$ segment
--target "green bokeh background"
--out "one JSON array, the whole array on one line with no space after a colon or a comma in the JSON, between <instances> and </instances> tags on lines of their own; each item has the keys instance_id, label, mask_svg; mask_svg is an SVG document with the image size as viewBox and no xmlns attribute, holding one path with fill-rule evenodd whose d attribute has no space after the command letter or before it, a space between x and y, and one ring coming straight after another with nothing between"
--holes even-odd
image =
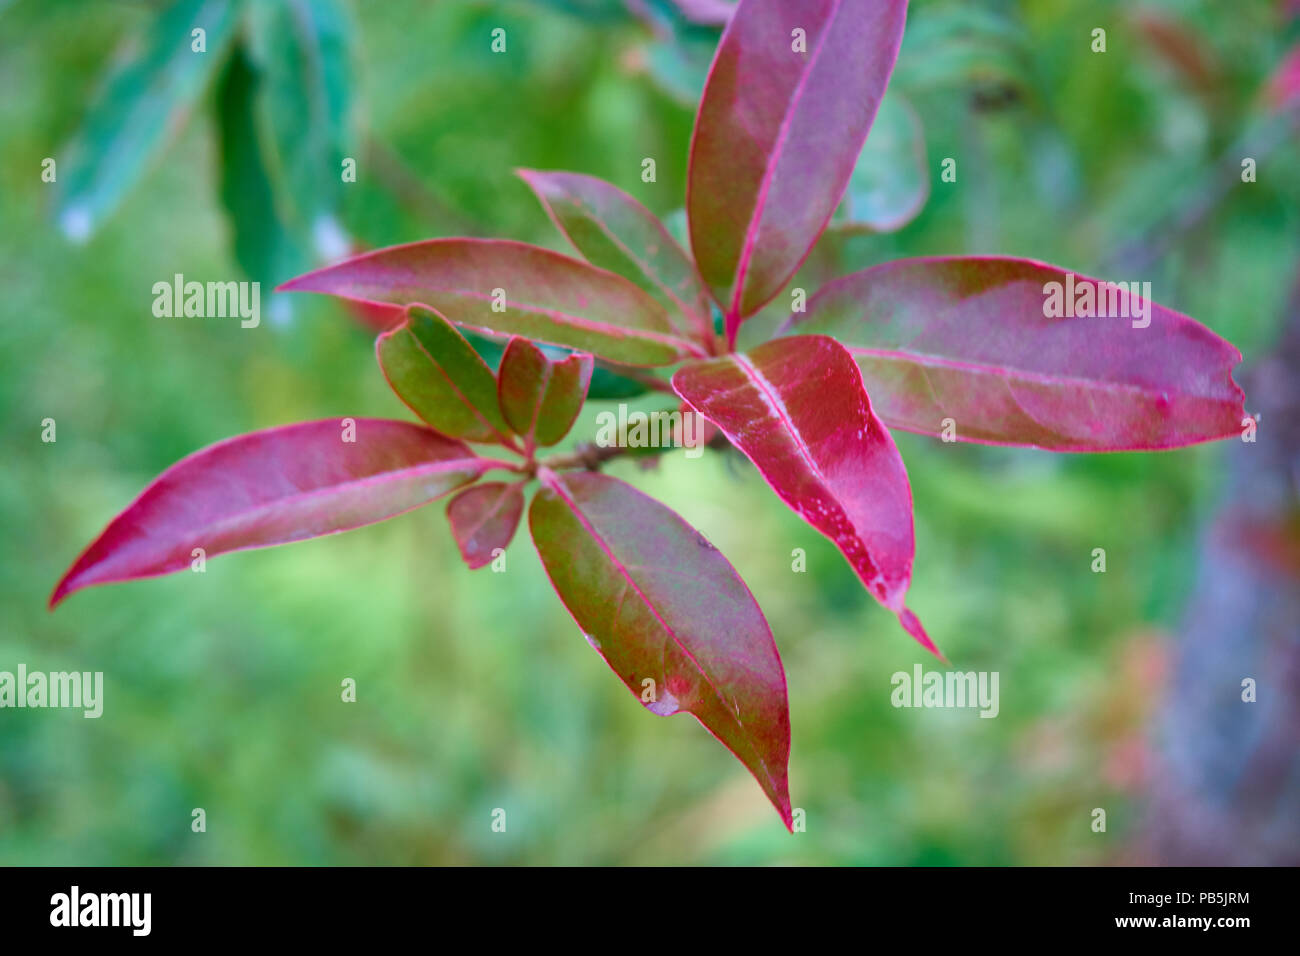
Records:
<instances>
[{"instance_id":1,"label":"green bokeh background","mask_svg":"<svg viewBox=\"0 0 1300 956\"><path fill-rule=\"evenodd\" d=\"M891 708L891 674L930 660L865 593L838 551L785 509L746 463L668 454L654 472L624 461L609 468L677 509L731 558L767 613L787 669L793 730L792 793L808 830L789 836L746 771L691 718L659 719L644 711L591 650L551 591L526 533L515 538L504 575L461 565L439 502L391 522L303 544L214 558L203 575L187 573L79 593L52 615L44 600L67 564L154 475L190 451L243 431L334 415L408 417L377 371L370 334L333 301L299 296L289 321L253 329L225 319L155 319L151 286L161 279L240 279L221 202L209 92L112 218L81 246L61 235L39 164L74 136L107 60L152 18L147 3L16 2L0 8L0 437L0 669L104 671L105 716L89 721L76 711L0 710L0 864L848 863L863 864L1088 864L1142 859L1139 828L1152 714L1170 688L1163 677L1194 580L1199 538L1240 442L1163 453L1074 456L949 444L899 433L916 503L917 561L911 604L958 669L1000 672L1001 714ZM989 50L944 27L966 4L914 2L898 74L925 126L932 195L920 217L897 234L855 238L843 252L849 269L912 254L998 253L1028 256L1108 278L1151 280L1156 300L1197 317L1254 359L1269 351L1300 248L1300 158L1294 137L1260 162L1257 184L1237 185L1197 228L1176 231L1168 252L1135 276L1111 257L1201 195L1235 142L1262 114L1258 90L1296 35L1272 2L1151 4L1191 30L1220 71L1205 95L1152 46L1127 3L982 3L1008 34ZM608 178L665 216L681 206L693 113L645 72L647 30L599 4L355 2L355 156L368 138L401 160L405 178L362 161L339 218L349 233L370 247L467 232L565 247L512 167L572 169ZM488 33L506 27L510 52L493 56ZM940 158L958 158L958 182L939 181ZM1091 832L1092 808L1108 808L1108 832ZM1091 29L1108 29L1108 52L1091 52ZM640 182L642 158L657 159L657 183ZM357 680L357 703L340 702L343 678ZM791 572L792 549L807 550L807 573ZM1096 547L1107 549L1107 573L1089 571ZM57 443L39 439L45 417L57 420ZM190 832L194 807L206 810L207 832ZM495 807L507 810L507 833L490 830ZM592 435L593 403L574 434ZM1017 93L990 107L989 90Z\"/></svg>"}]
</instances>

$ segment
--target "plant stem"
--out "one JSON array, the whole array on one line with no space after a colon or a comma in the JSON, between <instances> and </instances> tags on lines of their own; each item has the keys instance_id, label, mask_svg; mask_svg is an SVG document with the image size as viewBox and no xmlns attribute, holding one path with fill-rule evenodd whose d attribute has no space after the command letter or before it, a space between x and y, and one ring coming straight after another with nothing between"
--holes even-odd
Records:
<instances>
[{"instance_id":1,"label":"plant stem","mask_svg":"<svg viewBox=\"0 0 1300 956\"><path fill-rule=\"evenodd\" d=\"M603 464L620 456L629 455L637 457L645 457L678 450L681 446L669 445L646 448L632 448L617 445L603 446L590 442L582 442L577 445L572 453L557 455L535 463L536 468L546 468L554 471L580 468L597 472ZM705 446L718 451L730 447L730 443L720 431L716 431Z\"/></svg>"},{"instance_id":2,"label":"plant stem","mask_svg":"<svg viewBox=\"0 0 1300 956\"><path fill-rule=\"evenodd\" d=\"M540 465L554 471L564 469L580 468L595 471L606 461L627 453L629 449L623 446L600 446L590 442L583 442L578 444L572 453L555 456L541 461Z\"/></svg>"},{"instance_id":3,"label":"plant stem","mask_svg":"<svg viewBox=\"0 0 1300 956\"><path fill-rule=\"evenodd\" d=\"M520 463L499 459L487 459L486 470L505 470L520 474L531 474L531 470L526 463L518 462Z\"/></svg>"}]
</instances>

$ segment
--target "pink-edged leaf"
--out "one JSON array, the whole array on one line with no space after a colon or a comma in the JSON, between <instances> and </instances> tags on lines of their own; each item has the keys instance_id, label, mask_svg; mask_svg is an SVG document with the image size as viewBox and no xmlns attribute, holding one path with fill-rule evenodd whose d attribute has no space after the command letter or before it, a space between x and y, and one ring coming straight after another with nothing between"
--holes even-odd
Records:
<instances>
[{"instance_id":1,"label":"pink-edged leaf","mask_svg":"<svg viewBox=\"0 0 1300 956\"><path fill-rule=\"evenodd\" d=\"M280 544L343 531L388 518L428 503L503 463L475 456L465 445L412 422L359 418L315 421L264 430L225 440L188 456L161 473L132 504L116 517L71 567L51 594L51 608L72 592L89 586L159 575L188 568L200 547L207 558L225 552Z\"/></svg>"},{"instance_id":2,"label":"pink-edged leaf","mask_svg":"<svg viewBox=\"0 0 1300 956\"><path fill-rule=\"evenodd\" d=\"M448 503L447 516L457 545L466 564L473 570L491 563L498 548L504 550L513 538L523 512L524 502L521 483L484 482L458 492Z\"/></svg>"},{"instance_id":3,"label":"pink-edged leaf","mask_svg":"<svg viewBox=\"0 0 1300 956\"><path fill-rule=\"evenodd\" d=\"M376 354L383 373L392 389L409 408L437 431L445 435L470 441L512 444L507 423L501 413L497 399L497 378L481 357L457 330L440 315L419 307L410 307L403 325L380 335L376 341Z\"/></svg>"},{"instance_id":4,"label":"pink-edged leaf","mask_svg":"<svg viewBox=\"0 0 1300 956\"><path fill-rule=\"evenodd\" d=\"M553 586L590 643L648 710L660 715L690 712L750 770L789 828L793 819L787 784L790 728L784 671L768 625L748 588L722 554L670 509L619 480L597 473L556 474L542 471L544 485L530 506L529 525L536 546Z\"/></svg>"},{"instance_id":5,"label":"pink-edged leaf","mask_svg":"<svg viewBox=\"0 0 1300 956\"><path fill-rule=\"evenodd\" d=\"M342 304L349 315L360 325L374 332L379 333L391 330L406 320L406 310L404 306L354 300L344 300ZM365 244L353 240L348 255L355 256L369 251Z\"/></svg>"},{"instance_id":6,"label":"pink-edged leaf","mask_svg":"<svg viewBox=\"0 0 1300 956\"><path fill-rule=\"evenodd\" d=\"M359 324L365 328L374 332L382 332L390 330L405 321L407 310L403 307L378 303L349 300L344 303L348 313Z\"/></svg>"},{"instance_id":7,"label":"pink-edged leaf","mask_svg":"<svg viewBox=\"0 0 1300 956\"><path fill-rule=\"evenodd\" d=\"M747 352L689 364L676 371L671 382L679 395L714 424L751 460L781 499L840 549L872 595L896 614L907 632L936 655L940 654L905 603L914 553L912 501L906 470L888 431L874 415L857 366L846 348L827 336L800 336L774 340Z\"/></svg>"},{"instance_id":8,"label":"pink-edged leaf","mask_svg":"<svg viewBox=\"0 0 1300 956\"><path fill-rule=\"evenodd\" d=\"M701 347L676 335L664 306L627 279L573 258L516 241L454 238L431 240L377 250L298 277L281 286L280 291L313 291L355 300L405 305L419 304L434 309L453 323L487 334L514 334L594 354L614 362L641 367L673 364L686 356L702 354Z\"/></svg>"},{"instance_id":9,"label":"pink-edged leaf","mask_svg":"<svg viewBox=\"0 0 1300 956\"><path fill-rule=\"evenodd\" d=\"M664 304L671 316L680 317L673 327L684 338L694 338L707 346L713 342L711 311L706 291L690 258L660 221L636 199L604 180L582 174L521 169L516 172L530 186L558 228L589 263L629 279Z\"/></svg>"},{"instance_id":10,"label":"pink-edged leaf","mask_svg":"<svg viewBox=\"0 0 1300 956\"><path fill-rule=\"evenodd\" d=\"M730 19L715 56L695 126L688 177L687 205L691 242L699 271L726 313L727 339L732 343L741 320L753 314L781 290L827 224L847 186L895 62L904 27L907 0L744 0Z\"/></svg>"},{"instance_id":11,"label":"pink-edged leaf","mask_svg":"<svg viewBox=\"0 0 1300 956\"><path fill-rule=\"evenodd\" d=\"M1095 280L1038 262L1011 258L942 258L893 261L831 282L810 300L805 314L793 316L790 332L832 334L855 355L877 414L891 427L974 442L1039 447L1059 451L1143 450L1172 448L1238 434L1244 414L1242 393L1231 377L1241 353L1196 321L1138 295L1117 296ZM1095 305L1104 298L1113 317L1085 317L1089 295ZM1075 315L1062 315L1069 301Z\"/></svg>"},{"instance_id":12,"label":"pink-edged leaf","mask_svg":"<svg viewBox=\"0 0 1300 956\"><path fill-rule=\"evenodd\" d=\"M500 407L511 428L525 439L526 448L551 446L561 440L573 425L586 397L593 369L591 355L573 354L554 362L528 340L516 337L510 340L503 354L498 379L498 395Z\"/></svg>"}]
</instances>

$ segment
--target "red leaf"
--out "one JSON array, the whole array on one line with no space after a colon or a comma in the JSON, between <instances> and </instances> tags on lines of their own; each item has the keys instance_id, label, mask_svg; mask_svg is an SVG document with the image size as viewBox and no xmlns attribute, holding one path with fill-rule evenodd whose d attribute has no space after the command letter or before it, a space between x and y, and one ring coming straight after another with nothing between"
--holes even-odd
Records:
<instances>
[{"instance_id":1,"label":"red leaf","mask_svg":"<svg viewBox=\"0 0 1300 956\"><path fill-rule=\"evenodd\" d=\"M406 312L403 307L355 300L349 300L344 303L350 315L360 324L373 332L384 332L405 321Z\"/></svg>"},{"instance_id":2,"label":"red leaf","mask_svg":"<svg viewBox=\"0 0 1300 956\"><path fill-rule=\"evenodd\" d=\"M486 482L478 484L457 493L448 503L447 516L456 542L464 560L471 569L477 569L491 562L497 549L504 550L513 538L521 517L524 505L521 483Z\"/></svg>"},{"instance_id":3,"label":"red leaf","mask_svg":"<svg viewBox=\"0 0 1300 956\"><path fill-rule=\"evenodd\" d=\"M162 473L129 507L116 517L65 574L50 598L51 609L73 591L89 586L164 574L190 567L193 549L202 548L207 558L225 552L279 544L347 530L386 519L432 501L502 463L475 456L465 445L412 423L359 417L354 420L355 441L345 441L348 419L332 419L268 429L219 442L185 458Z\"/></svg>"},{"instance_id":4,"label":"red leaf","mask_svg":"<svg viewBox=\"0 0 1300 956\"><path fill-rule=\"evenodd\" d=\"M402 325L379 336L376 341L376 354L383 373L392 389L411 410L441 434L470 441L515 444L508 436L509 429L498 406L496 377L480 356L458 331L440 315L418 307L411 307Z\"/></svg>"},{"instance_id":5,"label":"red leaf","mask_svg":"<svg viewBox=\"0 0 1300 956\"><path fill-rule=\"evenodd\" d=\"M907 0L743 0L724 32L705 88L692 143L687 199L691 243L701 274L726 311L727 341L733 344L739 324L781 291L826 225L845 191L894 65L903 33ZM806 52L800 52L797 30L806 37Z\"/></svg>"},{"instance_id":6,"label":"red leaf","mask_svg":"<svg viewBox=\"0 0 1300 956\"><path fill-rule=\"evenodd\" d=\"M719 427L732 443L746 454L785 503L838 546L873 596L898 615L904 628L932 653L940 654L905 604L914 552L911 492L904 465L887 430L873 414L860 372L849 353L833 339L823 336L802 336L773 340L748 352L688 364L675 373L671 382L680 396Z\"/></svg>"},{"instance_id":7,"label":"red leaf","mask_svg":"<svg viewBox=\"0 0 1300 956\"><path fill-rule=\"evenodd\" d=\"M499 406L511 428L525 439L525 448L530 451L537 446L550 446L561 440L571 428L585 400L593 369L592 357L584 354L572 354L557 362L550 360L541 350L525 339L513 337L503 353L498 381Z\"/></svg>"},{"instance_id":8,"label":"red leaf","mask_svg":"<svg viewBox=\"0 0 1300 956\"><path fill-rule=\"evenodd\" d=\"M575 259L523 243L501 240L456 239L430 240L378 250L295 278L280 287L281 291L314 291L362 301L405 305L418 304L434 309L453 323L487 334L514 334L591 353L614 362L635 366L669 365L703 350L676 335L663 305L628 280Z\"/></svg>"},{"instance_id":9,"label":"red leaf","mask_svg":"<svg viewBox=\"0 0 1300 956\"><path fill-rule=\"evenodd\" d=\"M345 300L343 304L346 312L352 316L360 325L376 333L389 331L406 320L406 311L404 307L385 304L352 300ZM351 257L368 251L366 245L354 240L349 251Z\"/></svg>"},{"instance_id":10,"label":"red leaf","mask_svg":"<svg viewBox=\"0 0 1300 956\"><path fill-rule=\"evenodd\" d=\"M544 485L530 506L530 530L552 584L590 643L650 712L663 715L689 711L746 765L790 828L792 815L788 790L789 721L785 676L771 632L751 593L724 557L674 512L623 482L598 473L542 474Z\"/></svg>"},{"instance_id":11,"label":"red leaf","mask_svg":"<svg viewBox=\"0 0 1300 956\"><path fill-rule=\"evenodd\" d=\"M1049 283L1059 283L1062 301L1084 306L1081 295L1100 296L1098 281L1034 261L995 257L899 260L833 281L809 301L806 314L793 316L792 332L832 334L855 355L877 414L891 427L940 436L947 418L958 439L984 443L1034 446L1059 451L1166 449L1239 434L1244 413L1242 393L1231 377L1241 353L1193 319L1138 296L1127 298L1127 312L1144 311L1137 328L1132 318L1046 317Z\"/></svg>"},{"instance_id":12,"label":"red leaf","mask_svg":"<svg viewBox=\"0 0 1300 956\"><path fill-rule=\"evenodd\" d=\"M676 332L683 338L693 337L710 349L714 338L709 301L693 262L659 220L634 198L599 178L569 172L544 172L522 169L516 172L531 187L558 228L589 263L629 279L664 304L671 314L680 315L685 322L673 324Z\"/></svg>"}]
</instances>

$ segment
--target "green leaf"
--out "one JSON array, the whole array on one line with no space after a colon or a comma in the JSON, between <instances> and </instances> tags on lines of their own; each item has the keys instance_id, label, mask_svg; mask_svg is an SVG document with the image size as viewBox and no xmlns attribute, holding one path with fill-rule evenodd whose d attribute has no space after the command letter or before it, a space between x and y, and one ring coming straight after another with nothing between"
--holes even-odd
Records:
<instances>
[{"instance_id":1,"label":"green leaf","mask_svg":"<svg viewBox=\"0 0 1300 956\"><path fill-rule=\"evenodd\" d=\"M696 28L677 30L669 37L648 43L646 47L646 65L650 76L663 91L682 104L694 109L700 98L717 45L721 31Z\"/></svg>"},{"instance_id":2,"label":"green leaf","mask_svg":"<svg viewBox=\"0 0 1300 956\"><path fill-rule=\"evenodd\" d=\"M789 828L791 811L788 787L789 721L785 674L769 627L751 593L725 557L672 510L621 481L598 473L555 474L542 470L543 484L529 510L529 528L552 585L593 647L647 710L661 716L690 712L750 770Z\"/></svg>"},{"instance_id":3,"label":"green leaf","mask_svg":"<svg viewBox=\"0 0 1300 956\"><path fill-rule=\"evenodd\" d=\"M589 400L611 400L635 397L645 394L651 389L646 385L597 365L593 370L587 396Z\"/></svg>"},{"instance_id":4,"label":"green leaf","mask_svg":"<svg viewBox=\"0 0 1300 956\"><path fill-rule=\"evenodd\" d=\"M473 348L449 322L430 310L415 307L408 309L406 322L376 339L377 356L385 377L399 398L422 419L442 434L471 441L508 443L509 428L498 406L496 377Z\"/></svg>"},{"instance_id":5,"label":"green leaf","mask_svg":"<svg viewBox=\"0 0 1300 956\"><path fill-rule=\"evenodd\" d=\"M135 185L168 137L182 125L186 115L221 62L236 23L235 4L227 0L181 0L160 13L134 52L109 71L82 124L67 148L60 175L61 192L56 208L60 228L71 240L86 240L120 204L126 193ZM192 30L205 30L205 52L194 52Z\"/></svg>"},{"instance_id":6,"label":"green leaf","mask_svg":"<svg viewBox=\"0 0 1300 956\"><path fill-rule=\"evenodd\" d=\"M342 165L350 140L347 120L351 93L349 25L345 11L336 0L260 0L249 7L250 55L262 78L257 104L265 133L265 155L273 178L280 215L291 227L304 235L321 234L337 211L343 194Z\"/></svg>"},{"instance_id":7,"label":"green leaf","mask_svg":"<svg viewBox=\"0 0 1300 956\"><path fill-rule=\"evenodd\" d=\"M923 128L920 120L911 106L900 94L887 92L883 98L871 131L855 165L846 194L832 221L832 228L854 231L889 232L898 230L914 219L924 206L930 187Z\"/></svg>"},{"instance_id":8,"label":"green leaf","mask_svg":"<svg viewBox=\"0 0 1300 956\"><path fill-rule=\"evenodd\" d=\"M259 79L242 47L235 50L218 84L216 100L219 149L221 161L219 193L230 220L235 260L249 277L270 286L310 265L310 257L306 250L291 234L277 212L273 184L265 162L262 139L256 118L255 103ZM288 306L286 297L279 300Z\"/></svg>"}]
</instances>

